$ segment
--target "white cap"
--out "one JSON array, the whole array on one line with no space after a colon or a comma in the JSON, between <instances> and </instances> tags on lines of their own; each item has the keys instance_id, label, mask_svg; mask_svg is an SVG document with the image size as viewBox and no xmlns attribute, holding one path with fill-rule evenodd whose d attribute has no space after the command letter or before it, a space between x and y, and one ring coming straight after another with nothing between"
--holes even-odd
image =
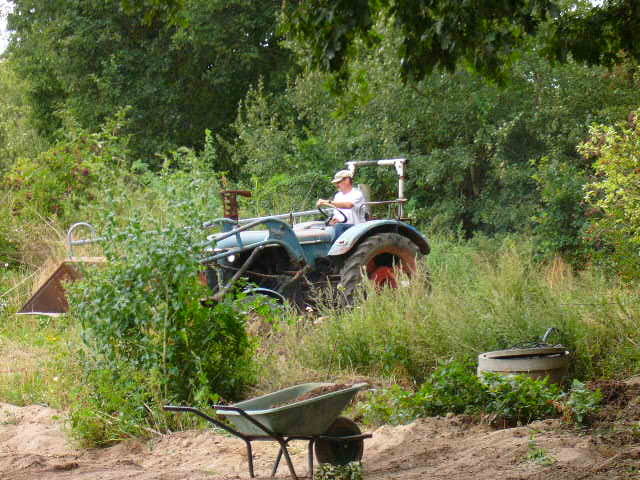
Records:
<instances>
[{"instance_id":1,"label":"white cap","mask_svg":"<svg viewBox=\"0 0 640 480\"><path fill-rule=\"evenodd\" d=\"M337 183L341 181L346 178L353 178L353 173L349 170L341 170L336 173L332 181L332 183Z\"/></svg>"}]
</instances>

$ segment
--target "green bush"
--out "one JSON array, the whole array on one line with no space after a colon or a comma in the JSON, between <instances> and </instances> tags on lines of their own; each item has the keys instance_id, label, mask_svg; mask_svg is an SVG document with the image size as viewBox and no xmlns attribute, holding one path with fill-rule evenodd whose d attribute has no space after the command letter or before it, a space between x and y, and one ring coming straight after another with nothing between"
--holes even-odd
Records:
<instances>
[{"instance_id":1,"label":"green bush","mask_svg":"<svg viewBox=\"0 0 640 480\"><path fill-rule=\"evenodd\" d=\"M475 413L487 402L487 392L485 386L479 381L471 365L460 362L449 362L441 365L435 370L417 392L416 399L424 407L424 416L444 415L448 413Z\"/></svg>"},{"instance_id":2,"label":"green bush","mask_svg":"<svg viewBox=\"0 0 640 480\"><path fill-rule=\"evenodd\" d=\"M596 173L596 180L587 186L587 198L594 210L594 214L587 237L601 247L598 251L600 261L611 266L614 271L626 279L637 279L640 273L640 109L630 115L630 121L611 127L601 125L593 126L590 131L590 139L580 146L580 151L588 158L595 158L594 168Z\"/></svg>"},{"instance_id":3,"label":"green bush","mask_svg":"<svg viewBox=\"0 0 640 480\"><path fill-rule=\"evenodd\" d=\"M313 480L362 480L363 476L363 470L360 462L351 462L345 465L320 464L314 475Z\"/></svg>"},{"instance_id":4,"label":"green bush","mask_svg":"<svg viewBox=\"0 0 640 480\"><path fill-rule=\"evenodd\" d=\"M416 392L403 389L396 385L390 388L374 392L368 399L357 407L365 423L379 424L383 423L404 424L421 417L443 416L449 413L458 414L488 414L496 416L501 422L510 425L525 424L535 420L559 416L563 412L566 419L581 424L597 409L601 398L600 391L593 392L587 389L579 382L575 382L568 394L563 393L558 385L548 383L546 379L534 379L525 375L504 376L492 373L484 373L481 379L476 376L471 366L463 362L447 362L437 368L433 373Z\"/></svg>"},{"instance_id":5,"label":"green bush","mask_svg":"<svg viewBox=\"0 0 640 480\"><path fill-rule=\"evenodd\" d=\"M510 424L520 423L525 424L535 420L557 416L559 412L555 404L563 396L560 387L555 384L548 384L547 379L537 380L525 375L507 376L489 373L484 373L482 382L486 389L486 404L484 408L486 412L495 414L505 421Z\"/></svg>"},{"instance_id":6,"label":"green bush","mask_svg":"<svg viewBox=\"0 0 640 480\"><path fill-rule=\"evenodd\" d=\"M4 225L0 224L0 270L16 265L19 260L19 252L17 243L9 236L4 228Z\"/></svg>"},{"instance_id":7,"label":"green bush","mask_svg":"<svg viewBox=\"0 0 640 480\"><path fill-rule=\"evenodd\" d=\"M94 387L89 406L80 406L75 418L86 418L81 409L90 408L116 420L117 428L132 433L131 425L138 425L163 403L178 402L197 405L206 405L224 398L229 400L238 399L248 384L254 381L255 372L252 360L253 345L245 331L244 318L231 303L222 303L212 308L201 307L200 300L209 292L196 278L199 267L193 245L193 230L171 229L161 234L144 233L139 224L125 232L111 236L105 247L108 260L107 266L87 271L84 280L70 286L71 315L81 324L83 339L90 352L84 362L88 381ZM82 426L82 422L76 422L77 429L87 428L93 438L97 427Z\"/></svg>"},{"instance_id":8,"label":"green bush","mask_svg":"<svg viewBox=\"0 0 640 480\"><path fill-rule=\"evenodd\" d=\"M66 123L63 138L57 143L34 158L26 157L18 158L8 171L4 180L5 188L11 192L12 206L14 213L20 215L24 220L54 215L63 218L69 218L77 212L78 208L97 199L105 184L109 185L122 168L128 168L129 138L118 133L125 124L126 109L103 124L100 132L92 133L78 127L73 118L69 115L65 117Z\"/></svg>"},{"instance_id":9,"label":"green bush","mask_svg":"<svg viewBox=\"0 0 640 480\"><path fill-rule=\"evenodd\" d=\"M603 398L602 392L598 390L593 391L586 387L586 385L578 380L574 379L571 388L566 404L567 408L565 412L565 418L581 425L588 423L590 418L597 409L601 403Z\"/></svg>"}]
</instances>

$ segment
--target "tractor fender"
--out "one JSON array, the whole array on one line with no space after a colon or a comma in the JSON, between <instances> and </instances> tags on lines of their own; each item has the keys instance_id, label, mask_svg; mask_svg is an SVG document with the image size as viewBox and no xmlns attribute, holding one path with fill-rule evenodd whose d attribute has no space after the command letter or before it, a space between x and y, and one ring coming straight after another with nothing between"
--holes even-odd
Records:
<instances>
[{"instance_id":1,"label":"tractor fender","mask_svg":"<svg viewBox=\"0 0 640 480\"><path fill-rule=\"evenodd\" d=\"M422 254L427 255L430 251L430 247L427 238L414 227L406 223L396 220L374 220L355 225L347 230L335 240L328 253L329 256L335 256L344 255L364 240L372 235L379 233L386 233L390 232L397 233L406 237L416 244Z\"/></svg>"}]
</instances>

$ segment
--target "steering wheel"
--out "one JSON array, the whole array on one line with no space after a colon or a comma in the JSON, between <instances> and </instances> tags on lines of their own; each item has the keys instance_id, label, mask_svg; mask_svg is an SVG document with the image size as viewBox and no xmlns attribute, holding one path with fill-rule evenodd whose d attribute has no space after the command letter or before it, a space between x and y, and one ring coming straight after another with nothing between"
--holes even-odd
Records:
<instances>
[{"instance_id":1,"label":"steering wheel","mask_svg":"<svg viewBox=\"0 0 640 480\"><path fill-rule=\"evenodd\" d=\"M333 216L333 214L324 209L324 206L319 205L317 208L320 213L324 216L325 220L325 225L329 225L330 222ZM333 210L338 213L344 218L336 223L345 223L347 222L347 218L345 214L337 208Z\"/></svg>"}]
</instances>

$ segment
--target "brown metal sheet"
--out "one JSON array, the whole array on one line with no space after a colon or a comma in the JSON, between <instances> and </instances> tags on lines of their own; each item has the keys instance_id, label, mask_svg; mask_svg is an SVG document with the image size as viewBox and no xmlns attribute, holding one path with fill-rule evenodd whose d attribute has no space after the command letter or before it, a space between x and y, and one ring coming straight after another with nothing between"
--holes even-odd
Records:
<instances>
[{"instance_id":1,"label":"brown metal sheet","mask_svg":"<svg viewBox=\"0 0 640 480\"><path fill-rule=\"evenodd\" d=\"M81 272L77 265L82 264L97 264L106 262L103 257L81 257L63 261L49 277L36 291L20 310L17 314L34 314L54 316L60 315L67 312L69 307L66 297L66 292L63 285L64 283L78 280L81 276Z\"/></svg>"}]
</instances>

